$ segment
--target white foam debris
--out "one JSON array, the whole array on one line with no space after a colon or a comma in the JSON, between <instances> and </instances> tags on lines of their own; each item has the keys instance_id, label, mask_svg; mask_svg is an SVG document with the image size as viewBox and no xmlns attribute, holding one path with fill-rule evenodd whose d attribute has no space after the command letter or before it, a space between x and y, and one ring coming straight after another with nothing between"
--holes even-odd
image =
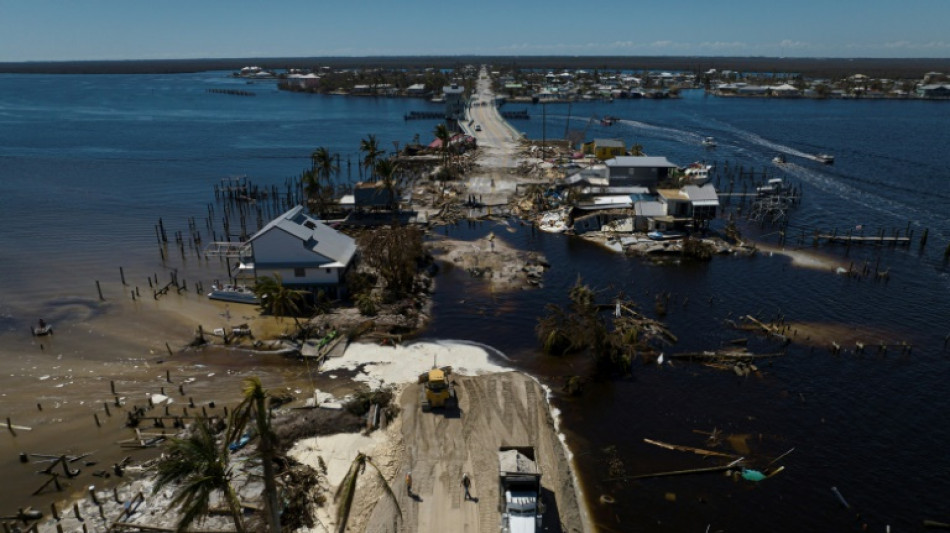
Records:
<instances>
[{"instance_id":1,"label":"white foam debris","mask_svg":"<svg viewBox=\"0 0 950 533\"><path fill-rule=\"evenodd\" d=\"M437 342L420 342L407 345L389 346L361 343L352 344L341 357L330 359L324 365L324 370L361 370L352 378L357 381L365 382L375 388L384 383L400 383L415 382L419 375L431 369L434 363L437 367L451 366L454 372L461 375L478 375L511 370L492 362L487 351L482 347L457 341L439 341Z\"/></svg>"}]
</instances>

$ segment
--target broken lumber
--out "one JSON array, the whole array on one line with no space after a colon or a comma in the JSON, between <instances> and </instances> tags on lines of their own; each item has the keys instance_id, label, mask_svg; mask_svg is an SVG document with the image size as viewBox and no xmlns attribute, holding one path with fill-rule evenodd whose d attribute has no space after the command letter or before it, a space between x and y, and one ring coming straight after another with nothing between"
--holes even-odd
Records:
<instances>
[{"instance_id":1,"label":"broken lumber","mask_svg":"<svg viewBox=\"0 0 950 533\"><path fill-rule=\"evenodd\" d=\"M643 442L671 450L691 452L699 455L723 457L733 459L737 458L738 456L721 452L686 446L670 444L645 438Z\"/></svg>"}]
</instances>

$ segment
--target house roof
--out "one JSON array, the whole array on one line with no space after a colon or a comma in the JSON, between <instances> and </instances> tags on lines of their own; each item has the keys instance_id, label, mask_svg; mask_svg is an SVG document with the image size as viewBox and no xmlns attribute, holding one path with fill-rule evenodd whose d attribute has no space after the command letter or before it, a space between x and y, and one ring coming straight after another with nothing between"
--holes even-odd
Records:
<instances>
[{"instance_id":1,"label":"house roof","mask_svg":"<svg viewBox=\"0 0 950 533\"><path fill-rule=\"evenodd\" d=\"M596 147L611 148L625 148L624 140L618 139L595 139L594 143Z\"/></svg>"},{"instance_id":2,"label":"house roof","mask_svg":"<svg viewBox=\"0 0 950 533\"><path fill-rule=\"evenodd\" d=\"M620 156L606 161L605 163L608 167L631 168L679 168L669 161L665 157L655 156Z\"/></svg>"},{"instance_id":3,"label":"house roof","mask_svg":"<svg viewBox=\"0 0 950 533\"><path fill-rule=\"evenodd\" d=\"M718 206L718 195L713 185L708 183L702 186L694 185L686 185L683 189L691 202L706 201L715 201Z\"/></svg>"},{"instance_id":4,"label":"house roof","mask_svg":"<svg viewBox=\"0 0 950 533\"><path fill-rule=\"evenodd\" d=\"M323 265L329 267L334 266L341 267L349 264L356 252L356 243L352 238L333 229L319 221L306 215L303 211L303 206L297 206L274 219L251 237L248 242L251 243L262 235L274 230L283 231L297 238L303 242L305 247L315 253L333 260L335 264Z\"/></svg>"}]
</instances>

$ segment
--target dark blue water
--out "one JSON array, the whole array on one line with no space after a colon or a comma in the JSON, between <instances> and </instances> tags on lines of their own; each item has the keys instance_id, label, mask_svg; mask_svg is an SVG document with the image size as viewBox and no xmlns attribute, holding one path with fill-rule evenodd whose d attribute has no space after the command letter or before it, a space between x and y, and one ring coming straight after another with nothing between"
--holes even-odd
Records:
<instances>
[{"instance_id":1,"label":"dark blue water","mask_svg":"<svg viewBox=\"0 0 950 533\"><path fill-rule=\"evenodd\" d=\"M942 340L950 331L950 274L942 254L950 241L945 147L950 141L950 106L930 102L864 101L776 101L710 98L693 91L680 100L548 105L544 123L540 106L528 106L533 119L515 125L533 137L561 138L566 130L587 130L587 137L619 137L680 164L700 160L777 172L803 188L804 203L792 213L791 230L866 227L929 230L928 247L822 248L823 252L843 262L878 264L892 273L888 284L793 267L781 257L720 257L707 264L653 265L613 253L578 239L535 232L517 221L457 225L441 230L454 237L473 238L491 232L519 247L544 252L552 266L542 291L492 293L459 271L445 270L436 298L435 319L427 335L475 340L500 348L519 367L536 373L551 385L599 527L606 531L730 531L824 531L858 529L864 521L879 532L888 523L898 530L916 529L923 518L950 520L950 460L943 451L950 436L944 392L948 363ZM117 265L139 274L176 268L205 283L220 276L221 265L190 260L160 261L153 228L160 216L170 231L185 230L189 216L202 221L222 176L245 174L256 183L281 185L309 165L309 153L323 145L354 163L349 173L356 180L359 140L374 133L387 150L393 141L430 140L434 122L403 122L405 111L433 109L419 100L349 98L281 93L272 84L247 84L218 73L142 76L0 76L0 324L14 332L64 299L94 297L93 279L108 280L107 291L117 292ZM792 345L786 357L762 366L763 377L744 378L698 365L636 366L632 377L590 382L580 399L559 396L560 377L588 373L588 362L577 358L550 359L538 354L532 328L547 302L561 303L578 275L609 297L622 289L651 314L656 293L671 292L667 323L681 341L670 352L714 348L724 340L749 334L725 329L724 320L751 313L766 318L782 314L790 321L842 325L873 332L865 342L907 342L915 345L911 355L831 356L826 349ZM609 482L607 459L616 454L628 474L707 466L700 457L644 445L643 437L699 447L713 428L747 437L748 455L762 461L795 447L782 474L757 485L716 476ZM254 98L209 94L207 88L252 90ZM807 157L822 151L836 155L835 166L824 166ZM837 485L854 509L842 510L829 489ZM603 127L591 116L619 116L618 125ZM751 336L750 347L767 352L776 346ZM703 136L715 136L720 146L712 151L700 146ZM790 164L779 170L769 160L783 152ZM749 226L744 232L767 234L774 230ZM615 498L614 505L597 503L601 494Z\"/></svg>"}]
</instances>

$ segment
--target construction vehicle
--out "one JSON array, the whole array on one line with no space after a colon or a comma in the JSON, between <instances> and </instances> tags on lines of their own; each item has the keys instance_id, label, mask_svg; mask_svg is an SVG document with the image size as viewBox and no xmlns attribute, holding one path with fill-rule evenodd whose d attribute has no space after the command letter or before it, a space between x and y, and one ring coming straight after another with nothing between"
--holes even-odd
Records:
<instances>
[{"instance_id":1,"label":"construction vehicle","mask_svg":"<svg viewBox=\"0 0 950 533\"><path fill-rule=\"evenodd\" d=\"M541 501L541 471L535 458L534 448L530 446L504 446L499 448L500 510L502 514L501 531L505 533L530 533L540 531L544 507Z\"/></svg>"},{"instance_id":2,"label":"construction vehicle","mask_svg":"<svg viewBox=\"0 0 950 533\"><path fill-rule=\"evenodd\" d=\"M448 381L448 376L452 371L451 367L444 367L440 368L435 365L426 373L419 375L420 391L420 401L422 412L430 412L432 408L454 409L458 409L458 401L455 389L454 384Z\"/></svg>"}]
</instances>

